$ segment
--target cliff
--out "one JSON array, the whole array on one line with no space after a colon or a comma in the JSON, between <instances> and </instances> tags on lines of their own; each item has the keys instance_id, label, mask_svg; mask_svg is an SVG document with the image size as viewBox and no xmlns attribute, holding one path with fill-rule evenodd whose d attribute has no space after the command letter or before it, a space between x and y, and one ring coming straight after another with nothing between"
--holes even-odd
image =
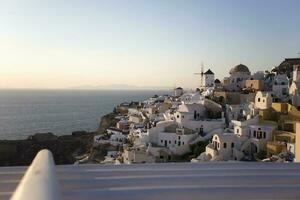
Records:
<instances>
[{"instance_id":1,"label":"cliff","mask_svg":"<svg viewBox=\"0 0 300 200\"><path fill-rule=\"evenodd\" d=\"M75 132L71 135L57 136L51 133L39 133L29 137L28 139L22 140L0 140L0 166L14 166L29 165L32 161L36 154L42 149L49 149L53 153L54 159L56 164L73 164L76 160L76 156L88 153L92 146L94 133L82 132Z\"/></svg>"},{"instance_id":2,"label":"cliff","mask_svg":"<svg viewBox=\"0 0 300 200\"><path fill-rule=\"evenodd\" d=\"M101 119L98 130L96 131L100 134L103 134L106 130L107 129L111 127L115 127L118 121L115 117L118 115L113 112L111 113L110 113L106 115L104 115Z\"/></svg>"}]
</instances>

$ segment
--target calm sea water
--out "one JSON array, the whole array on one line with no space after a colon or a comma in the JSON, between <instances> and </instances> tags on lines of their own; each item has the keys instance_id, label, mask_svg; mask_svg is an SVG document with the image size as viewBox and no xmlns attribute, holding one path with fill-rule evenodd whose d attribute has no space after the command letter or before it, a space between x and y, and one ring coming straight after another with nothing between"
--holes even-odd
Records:
<instances>
[{"instance_id":1,"label":"calm sea water","mask_svg":"<svg viewBox=\"0 0 300 200\"><path fill-rule=\"evenodd\" d=\"M0 90L0 139L23 139L35 133L46 132L51 132L58 135L69 134L73 131L85 130L90 131L96 130L98 127L100 118L104 115L112 111L115 106L125 101L142 101L156 94L160 95L171 93L168 91L96 91L72 90Z\"/></svg>"}]
</instances>

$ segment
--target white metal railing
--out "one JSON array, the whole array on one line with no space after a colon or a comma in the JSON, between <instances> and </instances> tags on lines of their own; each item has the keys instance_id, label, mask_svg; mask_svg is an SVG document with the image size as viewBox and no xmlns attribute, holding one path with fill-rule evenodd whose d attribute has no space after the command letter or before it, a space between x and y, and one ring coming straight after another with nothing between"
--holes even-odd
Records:
<instances>
[{"instance_id":1,"label":"white metal railing","mask_svg":"<svg viewBox=\"0 0 300 200\"><path fill-rule=\"evenodd\" d=\"M61 194L59 190L57 178L52 153L48 150L41 150L36 156L32 163L28 169L25 174L11 198L11 200L61 200Z\"/></svg>"}]
</instances>

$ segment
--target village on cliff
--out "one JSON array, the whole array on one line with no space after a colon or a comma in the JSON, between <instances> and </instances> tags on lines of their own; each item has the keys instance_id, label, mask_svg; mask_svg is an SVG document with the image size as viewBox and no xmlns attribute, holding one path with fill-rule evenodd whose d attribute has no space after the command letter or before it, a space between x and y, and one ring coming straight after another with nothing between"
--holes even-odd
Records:
<instances>
[{"instance_id":1,"label":"village on cliff","mask_svg":"<svg viewBox=\"0 0 300 200\"><path fill-rule=\"evenodd\" d=\"M107 145L115 147L108 150L103 163L153 163L186 161L192 162L227 161L258 161L281 162L293 162L300 161L300 58L287 58L278 66L269 71L258 71L252 74L246 65L240 64L230 69L229 76L221 80L215 79L215 74L209 69L200 73L201 81L201 86L193 91L186 91L180 87L175 88L172 95L154 96L142 102L122 103L115 108L113 117L116 123L94 137L94 145Z\"/></svg>"}]
</instances>

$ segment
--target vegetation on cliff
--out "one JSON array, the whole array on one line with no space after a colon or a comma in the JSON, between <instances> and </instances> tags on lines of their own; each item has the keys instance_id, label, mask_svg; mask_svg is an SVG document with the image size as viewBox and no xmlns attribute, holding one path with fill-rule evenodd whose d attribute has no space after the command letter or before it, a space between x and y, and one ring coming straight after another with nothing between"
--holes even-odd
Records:
<instances>
[{"instance_id":1,"label":"vegetation on cliff","mask_svg":"<svg viewBox=\"0 0 300 200\"><path fill-rule=\"evenodd\" d=\"M54 159L56 164L73 164L76 160L76 156L89 152L92 146L92 144L94 133L82 132L79 135L77 131L77 134L60 136L56 136L51 133L41 133L31 136L27 139L23 140L0 140L0 166L14 166L29 165L38 152L43 149L48 149L53 153Z\"/></svg>"}]
</instances>

